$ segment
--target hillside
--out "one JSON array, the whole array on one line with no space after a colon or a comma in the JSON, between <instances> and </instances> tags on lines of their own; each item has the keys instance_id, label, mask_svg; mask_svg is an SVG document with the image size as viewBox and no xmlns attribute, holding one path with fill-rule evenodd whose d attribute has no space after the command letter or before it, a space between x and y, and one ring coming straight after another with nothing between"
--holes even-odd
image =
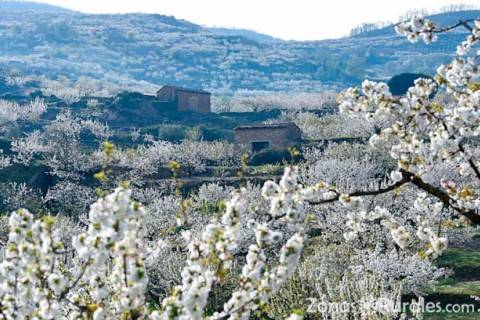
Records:
<instances>
[{"instance_id":1,"label":"hillside","mask_svg":"<svg viewBox=\"0 0 480 320\"><path fill-rule=\"evenodd\" d=\"M92 15L58 9L40 5L37 11L33 3L0 2L0 68L24 75L43 75L54 80L61 76L75 80L81 77L88 77L105 81L126 89L146 85L154 87L167 83L184 86L201 87L215 91L230 92L240 89L277 91L318 91L330 87L340 88L359 83L363 78L386 79L401 72L414 72L432 74L436 66L451 59L455 46L465 34L454 33L441 37L437 43L428 47L422 43L410 44L404 39L394 34L393 27L386 28L355 36L332 40L303 42L272 40L268 37L250 32L220 29L210 30L192 23L166 16L141 14L111 15ZM460 17L480 17L480 11L440 14L433 18L443 22L456 21Z\"/></svg>"},{"instance_id":2,"label":"hillside","mask_svg":"<svg viewBox=\"0 0 480 320\"><path fill-rule=\"evenodd\" d=\"M27 1L20 1L0 0L0 12L21 12L26 11L49 12L53 12L62 13L71 12L71 10L66 9L62 7L42 3Z\"/></svg>"},{"instance_id":3,"label":"hillside","mask_svg":"<svg viewBox=\"0 0 480 320\"><path fill-rule=\"evenodd\" d=\"M214 33L225 36L238 36L257 41L279 41L279 39L278 39L266 34L256 32L256 31L246 29L228 28L214 27L210 27L206 29Z\"/></svg>"}]
</instances>

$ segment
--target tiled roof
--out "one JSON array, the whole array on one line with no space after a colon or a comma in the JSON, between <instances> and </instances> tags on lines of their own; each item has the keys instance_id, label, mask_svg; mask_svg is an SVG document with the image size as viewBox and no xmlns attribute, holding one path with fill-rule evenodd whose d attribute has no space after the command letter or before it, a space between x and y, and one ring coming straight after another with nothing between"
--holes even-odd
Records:
<instances>
[{"instance_id":1,"label":"tiled roof","mask_svg":"<svg viewBox=\"0 0 480 320\"><path fill-rule=\"evenodd\" d=\"M159 91L165 88L171 88L177 91L189 92L194 93L202 94L206 94L210 95L212 93L203 90L201 89L194 89L178 87L179 86L164 85Z\"/></svg>"},{"instance_id":2,"label":"tiled roof","mask_svg":"<svg viewBox=\"0 0 480 320\"><path fill-rule=\"evenodd\" d=\"M235 129L235 130L239 130L258 129L281 129L294 127L297 128L299 127L294 123L290 122L286 123L282 123L264 124L263 123L247 125L243 125L236 128Z\"/></svg>"}]
</instances>

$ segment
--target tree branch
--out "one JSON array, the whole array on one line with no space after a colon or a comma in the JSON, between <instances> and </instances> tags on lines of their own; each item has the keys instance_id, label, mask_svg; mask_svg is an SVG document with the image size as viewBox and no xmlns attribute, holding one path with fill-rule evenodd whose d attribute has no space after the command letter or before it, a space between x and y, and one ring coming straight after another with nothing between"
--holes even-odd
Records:
<instances>
[{"instance_id":1,"label":"tree branch","mask_svg":"<svg viewBox=\"0 0 480 320\"><path fill-rule=\"evenodd\" d=\"M480 179L480 171L474 160L471 158L469 158L468 161L469 164L473 171L474 171L477 178ZM462 144L459 144L459 149L465 156L466 154L465 150Z\"/></svg>"},{"instance_id":2,"label":"tree branch","mask_svg":"<svg viewBox=\"0 0 480 320\"><path fill-rule=\"evenodd\" d=\"M455 24L447 27L434 30L432 31L435 33L442 33L450 31L457 28L461 26L463 26L469 30L471 32L472 30L468 23L474 22L476 20L474 19L468 19L466 20L460 20Z\"/></svg>"},{"instance_id":3,"label":"tree branch","mask_svg":"<svg viewBox=\"0 0 480 320\"><path fill-rule=\"evenodd\" d=\"M402 173L402 179L394 184L386 187L375 190L371 190L357 191L349 194L350 197L360 197L365 196L378 195L390 192L410 182L411 182L411 177ZM310 201L309 204L316 205L330 203L338 201L340 197L339 192L335 197L330 199L317 201Z\"/></svg>"},{"instance_id":4,"label":"tree branch","mask_svg":"<svg viewBox=\"0 0 480 320\"><path fill-rule=\"evenodd\" d=\"M421 189L442 201L447 206L453 209L463 216L470 220L475 225L480 225L480 214L474 210L461 208L455 205L453 200L448 193L424 181L419 177L412 173L405 170L401 169L402 179L394 184L386 187L375 190L356 191L349 194L350 197L358 197L376 195L384 194L393 191L398 188L409 183L411 183L420 189ZM317 205L331 203L338 201L341 195L337 192L336 196L330 199L317 201L310 201L309 203L313 205Z\"/></svg>"},{"instance_id":5,"label":"tree branch","mask_svg":"<svg viewBox=\"0 0 480 320\"><path fill-rule=\"evenodd\" d=\"M439 199L441 201L447 206L449 206L460 214L467 218L475 225L480 225L480 216L478 212L474 210L470 209L464 209L457 206L453 203L453 200L448 193L432 185L425 182L420 178L416 176L409 172L402 170L402 174L406 174L411 175L411 181L414 185Z\"/></svg>"}]
</instances>

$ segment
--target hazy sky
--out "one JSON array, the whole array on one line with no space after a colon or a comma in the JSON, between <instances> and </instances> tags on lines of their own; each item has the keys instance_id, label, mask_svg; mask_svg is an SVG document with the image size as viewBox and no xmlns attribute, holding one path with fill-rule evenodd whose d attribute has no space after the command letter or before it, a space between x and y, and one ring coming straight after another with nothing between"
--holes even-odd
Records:
<instances>
[{"instance_id":1,"label":"hazy sky","mask_svg":"<svg viewBox=\"0 0 480 320\"><path fill-rule=\"evenodd\" d=\"M399 15L413 8L437 9L449 4L474 3L478 1L466 0L323 0L46 0L38 2L46 2L90 13L110 13L143 12L156 13L175 16L201 25L246 28L285 39L308 40L313 40L339 37L347 34L351 28L365 22L396 21Z\"/></svg>"}]
</instances>

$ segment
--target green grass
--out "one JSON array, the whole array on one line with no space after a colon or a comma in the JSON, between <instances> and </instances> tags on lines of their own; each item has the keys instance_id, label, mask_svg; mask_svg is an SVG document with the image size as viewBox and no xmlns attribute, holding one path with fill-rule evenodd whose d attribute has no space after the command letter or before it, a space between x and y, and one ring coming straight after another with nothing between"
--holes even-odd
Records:
<instances>
[{"instance_id":1,"label":"green grass","mask_svg":"<svg viewBox=\"0 0 480 320\"><path fill-rule=\"evenodd\" d=\"M480 251L477 247L478 245L476 240L472 246L468 246L463 248L452 248L448 250L444 255L439 258L438 262L438 266L445 267L453 269L454 273L453 278L459 281L473 281L480 280Z\"/></svg>"},{"instance_id":2,"label":"green grass","mask_svg":"<svg viewBox=\"0 0 480 320\"><path fill-rule=\"evenodd\" d=\"M439 282L434 288L434 292L438 294L453 295L458 295L469 296L473 295L480 296L480 281L457 281L454 279L447 279Z\"/></svg>"},{"instance_id":3,"label":"green grass","mask_svg":"<svg viewBox=\"0 0 480 320\"><path fill-rule=\"evenodd\" d=\"M447 251L438 261L439 266L450 267L457 269L458 268L466 268L464 267L473 268L480 268L480 251L472 249L466 248L452 248Z\"/></svg>"},{"instance_id":4,"label":"green grass","mask_svg":"<svg viewBox=\"0 0 480 320\"><path fill-rule=\"evenodd\" d=\"M463 313L434 313L430 314L425 314L424 320L471 320L475 319L478 320L480 317L480 313L467 313L469 314Z\"/></svg>"},{"instance_id":5,"label":"green grass","mask_svg":"<svg viewBox=\"0 0 480 320\"><path fill-rule=\"evenodd\" d=\"M439 281L432 289L429 296L436 301L441 301L442 304L449 303L454 303L465 304L476 303L469 297L473 295L480 296L480 250L474 247L468 247L462 248L450 248L438 261L438 266L452 268L455 274L450 278ZM425 314L425 320L461 320L480 319L480 313L437 313Z\"/></svg>"}]
</instances>

